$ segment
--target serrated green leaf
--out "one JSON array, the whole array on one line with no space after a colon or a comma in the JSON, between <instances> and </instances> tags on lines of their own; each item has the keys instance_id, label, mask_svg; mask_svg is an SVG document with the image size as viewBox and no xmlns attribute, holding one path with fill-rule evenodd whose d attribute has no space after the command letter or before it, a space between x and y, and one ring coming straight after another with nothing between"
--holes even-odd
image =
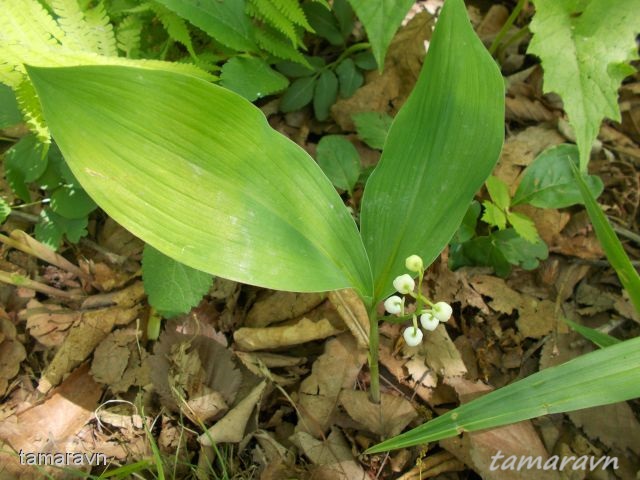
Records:
<instances>
[{"instance_id":1,"label":"serrated green leaf","mask_svg":"<svg viewBox=\"0 0 640 480\"><path fill-rule=\"evenodd\" d=\"M617 99L617 91L623 79L636 70L627 63L637 57L635 41L638 25L638 0L592 0L577 2L573 0L535 0L536 12L530 27L534 35L527 51L541 58L544 71L544 92L557 92L562 98L571 124L574 128L580 152L580 169L584 172L590 156L592 144L597 136L601 121L606 117L620 122L620 114Z\"/></svg>"},{"instance_id":2,"label":"serrated green leaf","mask_svg":"<svg viewBox=\"0 0 640 480\"><path fill-rule=\"evenodd\" d=\"M343 98L349 98L361 87L364 81L364 78L362 74L356 67L352 59L346 59L340 63L336 69L336 73L338 77L340 96Z\"/></svg>"},{"instance_id":3,"label":"serrated green leaf","mask_svg":"<svg viewBox=\"0 0 640 480\"><path fill-rule=\"evenodd\" d=\"M491 175L485 183L489 194L493 202L499 209L505 210L509 208L511 201L509 193L509 189L505 182L495 176Z\"/></svg>"},{"instance_id":4,"label":"serrated green leaf","mask_svg":"<svg viewBox=\"0 0 640 480\"><path fill-rule=\"evenodd\" d=\"M326 39L333 45L337 45L338 46L344 44L345 38L341 32L339 23L333 13L317 3L307 3L302 6L310 24L318 36Z\"/></svg>"},{"instance_id":5,"label":"serrated green leaf","mask_svg":"<svg viewBox=\"0 0 640 480\"><path fill-rule=\"evenodd\" d=\"M535 224L531 219L522 213L509 211L507 214L507 219L517 233L523 238L529 242L534 243L540 238L537 231Z\"/></svg>"},{"instance_id":6,"label":"serrated green leaf","mask_svg":"<svg viewBox=\"0 0 640 480\"><path fill-rule=\"evenodd\" d=\"M11 208L4 198L0 197L0 224L5 223L3 222L7 219L11 212Z\"/></svg>"},{"instance_id":7,"label":"serrated green leaf","mask_svg":"<svg viewBox=\"0 0 640 480\"><path fill-rule=\"evenodd\" d=\"M190 34L184 19L158 2L154 3L150 3L152 9L162 24L170 38L184 46L192 58L198 58L193 48Z\"/></svg>"},{"instance_id":8,"label":"serrated green leaf","mask_svg":"<svg viewBox=\"0 0 640 480\"><path fill-rule=\"evenodd\" d=\"M546 369L492 392L452 410L425 424L401 435L385 441L369 449L364 453L373 453L427 443L450 437L458 436L461 432L470 432L493 428L544 415L566 412L633 399L640 396L640 342L640 337L583 355L564 364Z\"/></svg>"},{"instance_id":9,"label":"serrated green leaf","mask_svg":"<svg viewBox=\"0 0 640 480\"><path fill-rule=\"evenodd\" d=\"M352 286L365 298L371 298L371 279L367 258L355 224L338 194L312 158L303 149L271 128L261 110L233 92L195 77L166 72L123 67L94 66L50 69L27 67L43 106L44 115L67 163L86 191L109 216L157 250L193 268L241 282L276 289L295 291L327 291Z\"/></svg>"},{"instance_id":10,"label":"serrated green leaf","mask_svg":"<svg viewBox=\"0 0 640 480\"><path fill-rule=\"evenodd\" d=\"M293 82L291 84L280 100L280 110L285 113L295 111L301 109L312 101L317 78L315 76L311 77L305 77L297 79Z\"/></svg>"},{"instance_id":11,"label":"serrated green leaf","mask_svg":"<svg viewBox=\"0 0 640 480\"><path fill-rule=\"evenodd\" d=\"M96 204L87 194L83 189L72 185L65 185L56 189L51 196L51 209L57 214L68 219L79 219L85 217L90 213L97 208Z\"/></svg>"},{"instance_id":12,"label":"serrated green leaf","mask_svg":"<svg viewBox=\"0 0 640 480\"><path fill-rule=\"evenodd\" d=\"M481 220L492 226L496 227L501 230L504 230L506 227L506 217L505 212L489 200L485 200L482 204L484 208L484 211Z\"/></svg>"},{"instance_id":13,"label":"serrated green leaf","mask_svg":"<svg viewBox=\"0 0 640 480\"><path fill-rule=\"evenodd\" d=\"M504 256L507 261L513 265L519 266L526 270L533 270L539 266L539 260L545 260L548 256L548 249L546 244L539 237L533 242L526 240L513 229L509 228L491 234L491 239L494 245Z\"/></svg>"},{"instance_id":14,"label":"serrated green leaf","mask_svg":"<svg viewBox=\"0 0 640 480\"><path fill-rule=\"evenodd\" d=\"M287 88L289 82L287 78L270 67L264 60L253 57L233 57L224 64L220 78L221 80L221 85L241 95L250 101L279 92Z\"/></svg>"},{"instance_id":15,"label":"serrated green leaf","mask_svg":"<svg viewBox=\"0 0 640 480\"><path fill-rule=\"evenodd\" d=\"M149 245L145 245L143 252L142 265L142 275L144 286L150 305L166 317L170 317L188 312L199 303L212 286L213 278L210 274L189 267L163 254Z\"/></svg>"},{"instance_id":16,"label":"serrated green leaf","mask_svg":"<svg viewBox=\"0 0 640 480\"><path fill-rule=\"evenodd\" d=\"M239 51L255 52L258 48L252 38L252 25L245 13L245 0L223 1L179 0L156 0L194 25L203 30L221 44Z\"/></svg>"},{"instance_id":17,"label":"serrated green leaf","mask_svg":"<svg viewBox=\"0 0 640 480\"><path fill-rule=\"evenodd\" d=\"M525 170L513 200L513 205L522 204L528 204L541 208L563 208L584 202L582 196L573 175L571 164L579 165L579 155L577 145L564 144L544 150ZM603 192L604 184L599 177L590 175L585 180L591 193L597 198Z\"/></svg>"},{"instance_id":18,"label":"serrated green leaf","mask_svg":"<svg viewBox=\"0 0 640 480\"><path fill-rule=\"evenodd\" d=\"M1 83L0 84L0 128L5 128L20 123L22 120L22 115L19 110L15 95L11 88Z\"/></svg>"},{"instance_id":19,"label":"serrated green leaf","mask_svg":"<svg viewBox=\"0 0 640 480\"><path fill-rule=\"evenodd\" d=\"M40 218L34 229L36 239L54 250L57 250L65 237L72 243L76 243L83 237L87 235L88 218L84 217L79 219L67 219L57 214L47 207L41 211Z\"/></svg>"},{"instance_id":20,"label":"serrated green leaf","mask_svg":"<svg viewBox=\"0 0 640 480\"><path fill-rule=\"evenodd\" d=\"M47 159L44 147L37 139L35 135L31 134L24 137L5 153L4 162L5 173L8 183L16 195L22 200L26 202L30 202L30 195L26 184L34 181L45 172L47 165Z\"/></svg>"},{"instance_id":21,"label":"serrated green leaf","mask_svg":"<svg viewBox=\"0 0 640 480\"><path fill-rule=\"evenodd\" d=\"M365 112L351 115L356 127L357 134L359 138L372 148L382 150L393 121L392 117L385 113L371 112Z\"/></svg>"},{"instance_id":22,"label":"serrated green leaf","mask_svg":"<svg viewBox=\"0 0 640 480\"><path fill-rule=\"evenodd\" d=\"M360 175L361 168L359 155L354 145L343 136L335 135L323 136L317 146L317 162L327 176L336 187L351 193Z\"/></svg>"},{"instance_id":23,"label":"serrated green leaf","mask_svg":"<svg viewBox=\"0 0 640 480\"><path fill-rule=\"evenodd\" d=\"M319 77L315 87L313 101L314 112L317 119L323 121L329 117L330 111L330 107L336 102L338 94L338 80L334 72L330 70L325 70Z\"/></svg>"},{"instance_id":24,"label":"serrated green leaf","mask_svg":"<svg viewBox=\"0 0 640 480\"><path fill-rule=\"evenodd\" d=\"M384 57L393 37L409 9L414 4L414 0L348 0L360 20L364 26L369 38L376 61L379 68L381 71L384 64Z\"/></svg>"},{"instance_id":25,"label":"serrated green leaf","mask_svg":"<svg viewBox=\"0 0 640 480\"><path fill-rule=\"evenodd\" d=\"M472 29L463 0L446 0L435 29L429 49L417 83L411 95L396 117L389 132L380 161L367 183L362 201L361 216L362 237L370 259L375 285L375 299L382 299L393 291L392 279L405 271L405 259L412 254L420 255L426 265L430 265L447 244L458 228L474 195L489 175L498 160L504 136L504 82L498 67Z\"/></svg>"},{"instance_id":26,"label":"serrated green leaf","mask_svg":"<svg viewBox=\"0 0 640 480\"><path fill-rule=\"evenodd\" d=\"M365 51L354 55L353 59L357 67L358 67L364 70L376 70L377 66L375 58L371 51Z\"/></svg>"}]
</instances>

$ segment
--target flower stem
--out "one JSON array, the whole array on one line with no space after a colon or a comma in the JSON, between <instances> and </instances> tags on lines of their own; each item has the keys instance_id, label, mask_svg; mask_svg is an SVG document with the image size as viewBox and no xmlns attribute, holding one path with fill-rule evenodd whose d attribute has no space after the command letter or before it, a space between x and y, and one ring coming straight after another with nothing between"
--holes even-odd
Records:
<instances>
[{"instance_id":1,"label":"flower stem","mask_svg":"<svg viewBox=\"0 0 640 480\"><path fill-rule=\"evenodd\" d=\"M378 352L379 348L379 338L378 319L375 304L369 309L369 321L370 325L369 342L369 352L368 359L370 374L370 399L373 403L380 404L379 364L379 356Z\"/></svg>"}]
</instances>

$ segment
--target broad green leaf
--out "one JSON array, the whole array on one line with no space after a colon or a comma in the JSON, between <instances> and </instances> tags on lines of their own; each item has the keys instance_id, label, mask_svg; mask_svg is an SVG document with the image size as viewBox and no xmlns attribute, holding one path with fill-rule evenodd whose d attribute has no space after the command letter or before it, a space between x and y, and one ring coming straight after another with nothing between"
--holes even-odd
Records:
<instances>
[{"instance_id":1,"label":"broad green leaf","mask_svg":"<svg viewBox=\"0 0 640 480\"><path fill-rule=\"evenodd\" d=\"M541 58L544 71L544 92L556 92L561 96L571 124L574 128L580 153L580 169L585 172L592 145L599 131L600 123L605 117L620 121L620 114L617 99L617 91L623 79L636 70L627 63L637 57L635 40L639 20L637 0L590 0L577 2L573 0L535 0L536 13L530 26L534 35L527 51Z\"/></svg>"},{"instance_id":2,"label":"broad green leaf","mask_svg":"<svg viewBox=\"0 0 640 480\"><path fill-rule=\"evenodd\" d=\"M213 277L209 274L189 267L163 254L149 245L144 246L142 261L142 275L145 291L148 297L149 304L166 317L170 317L188 312L200 302L202 298L209 290L213 282Z\"/></svg>"},{"instance_id":3,"label":"broad green leaf","mask_svg":"<svg viewBox=\"0 0 640 480\"><path fill-rule=\"evenodd\" d=\"M393 121L392 117L385 113L371 112L365 112L352 115L352 118L356 127L357 133L359 138L372 148L382 150L391 125Z\"/></svg>"},{"instance_id":4,"label":"broad green leaf","mask_svg":"<svg viewBox=\"0 0 640 480\"><path fill-rule=\"evenodd\" d=\"M561 365L548 368L500 389L492 392L450 411L423 425L368 449L365 453L374 453L426 443L456 436L464 432L471 432L498 427L544 415L566 412L629 400L640 396L640 337L586 354Z\"/></svg>"},{"instance_id":5,"label":"broad green leaf","mask_svg":"<svg viewBox=\"0 0 640 480\"><path fill-rule=\"evenodd\" d=\"M340 31L344 40L348 37L353 29L355 21L355 15L353 10L347 0L334 0L333 5L333 11L340 27Z\"/></svg>"},{"instance_id":6,"label":"broad green leaf","mask_svg":"<svg viewBox=\"0 0 640 480\"><path fill-rule=\"evenodd\" d=\"M614 268L623 286L627 292L637 312L640 312L640 276L634 267L605 215L583 179L583 175L573 166L574 177L582 195L585 206L596 234L612 267Z\"/></svg>"},{"instance_id":7,"label":"broad green leaf","mask_svg":"<svg viewBox=\"0 0 640 480\"><path fill-rule=\"evenodd\" d=\"M369 51L361 52L357 54L353 57L355 64L360 68L364 70L375 70L377 66L375 58L370 50Z\"/></svg>"},{"instance_id":8,"label":"broad green leaf","mask_svg":"<svg viewBox=\"0 0 640 480\"><path fill-rule=\"evenodd\" d=\"M352 96L362 85L364 81L364 78L362 74L356 67L352 59L346 59L340 63L336 69L336 71L339 81L339 89L341 97L348 98Z\"/></svg>"},{"instance_id":9,"label":"broad green leaf","mask_svg":"<svg viewBox=\"0 0 640 480\"><path fill-rule=\"evenodd\" d=\"M347 287L356 288L365 298L371 295L371 280L366 255L353 219L328 179L303 149L272 129L259 109L233 92L191 76L142 69L100 66L52 69L28 68L39 96L47 122L69 166L88 194L113 219L159 251L191 267L240 282L289 291L325 291Z\"/></svg>"},{"instance_id":10,"label":"broad green leaf","mask_svg":"<svg viewBox=\"0 0 640 480\"><path fill-rule=\"evenodd\" d=\"M604 348L621 343L622 341L598 330L587 327L576 323L566 318L563 318L564 322L568 324L575 331L601 348Z\"/></svg>"},{"instance_id":11,"label":"broad green leaf","mask_svg":"<svg viewBox=\"0 0 640 480\"><path fill-rule=\"evenodd\" d=\"M312 101L317 78L314 76L305 77L299 78L292 83L281 98L280 103L280 110L285 113L295 111L301 109Z\"/></svg>"},{"instance_id":12,"label":"broad green leaf","mask_svg":"<svg viewBox=\"0 0 640 480\"><path fill-rule=\"evenodd\" d=\"M384 57L393 37L409 9L414 4L414 0L348 0L364 26L369 38L369 41L379 69L382 70L384 63Z\"/></svg>"},{"instance_id":13,"label":"broad green leaf","mask_svg":"<svg viewBox=\"0 0 640 480\"><path fill-rule=\"evenodd\" d=\"M5 85L0 83L0 128L5 128L20 123L22 120L22 115L19 110L15 95L11 88Z\"/></svg>"},{"instance_id":14,"label":"broad green leaf","mask_svg":"<svg viewBox=\"0 0 640 480\"><path fill-rule=\"evenodd\" d=\"M4 198L0 197L0 224L4 223L4 222L8 217L10 215L11 211L12 210L10 206Z\"/></svg>"},{"instance_id":15,"label":"broad green leaf","mask_svg":"<svg viewBox=\"0 0 640 480\"><path fill-rule=\"evenodd\" d=\"M337 99L338 91L338 80L334 72L330 70L326 70L321 73L315 86L313 101L314 112L317 119L323 121L329 117L330 109Z\"/></svg>"},{"instance_id":16,"label":"broad green leaf","mask_svg":"<svg viewBox=\"0 0 640 480\"><path fill-rule=\"evenodd\" d=\"M492 226L496 227L500 230L504 230L506 227L506 216L503 210L493 203L491 201L485 200L482 204L484 208L484 212L481 218L483 221Z\"/></svg>"},{"instance_id":17,"label":"broad green leaf","mask_svg":"<svg viewBox=\"0 0 640 480\"><path fill-rule=\"evenodd\" d=\"M249 101L253 101L259 98L284 90L289 84L288 79L280 73L272 69L264 60L253 57L233 57L223 65L221 76L221 85L241 95Z\"/></svg>"},{"instance_id":18,"label":"broad green leaf","mask_svg":"<svg viewBox=\"0 0 640 480\"><path fill-rule=\"evenodd\" d=\"M334 135L323 136L317 146L317 162L332 183L338 188L347 191L351 193L359 177L361 168L359 155L354 145L342 136Z\"/></svg>"},{"instance_id":19,"label":"broad green leaf","mask_svg":"<svg viewBox=\"0 0 640 480\"><path fill-rule=\"evenodd\" d=\"M513 205L522 204L528 204L541 208L564 208L583 202L579 188L573 176L571 164L578 165L579 159L578 149L575 145L563 144L546 150L539 155L525 170L517 190L512 201ZM597 198L602 192L604 188L602 180L596 176L588 176L585 180L592 194Z\"/></svg>"},{"instance_id":20,"label":"broad green leaf","mask_svg":"<svg viewBox=\"0 0 640 480\"><path fill-rule=\"evenodd\" d=\"M507 261L513 265L519 266L526 270L533 270L539 266L539 260L545 260L548 256L548 248L544 241L538 237L534 241L530 241L521 236L515 229L508 228L498 232L494 232L490 237L494 246L502 253Z\"/></svg>"},{"instance_id":21,"label":"broad green leaf","mask_svg":"<svg viewBox=\"0 0 640 480\"><path fill-rule=\"evenodd\" d=\"M371 261L376 299L382 299L393 291L392 279L405 271L404 260L411 254L420 255L427 266L438 256L457 230L474 195L488 177L497 161L503 143L504 115L504 83L498 67L472 29L462 0L446 0L439 19L418 81L411 95L394 120L387 138L380 162L367 182L362 203L361 222L363 240Z\"/></svg>"},{"instance_id":22,"label":"broad green leaf","mask_svg":"<svg viewBox=\"0 0 640 480\"><path fill-rule=\"evenodd\" d=\"M245 13L245 0L208 1L198 0L156 0L165 6L207 33L217 41L226 46L239 51L256 51L257 47L251 37L252 25Z\"/></svg>"},{"instance_id":23,"label":"broad green leaf","mask_svg":"<svg viewBox=\"0 0 640 480\"><path fill-rule=\"evenodd\" d=\"M283 61L276 64L275 65L276 70L285 75L291 78L307 77L312 75L321 68L325 66L325 60L321 57L312 56L314 57L305 57L307 63L314 68L310 68L297 62L289 61Z\"/></svg>"},{"instance_id":24,"label":"broad green leaf","mask_svg":"<svg viewBox=\"0 0 640 480\"><path fill-rule=\"evenodd\" d=\"M507 219L514 229L516 233L527 241L533 243L537 241L539 237L535 224L530 218L523 214L518 212L509 212L507 214Z\"/></svg>"},{"instance_id":25,"label":"broad green leaf","mask_svg":"<svg viewBox=\"0 0 640 480\"><path fill-rule=\"evenodd\" d=\"M51 209L57 214L69 219L77 219L85 217L96 208L96 204L86 193L83 189L73 185L65 185L56 189L51 196Z\"/></svg>"},{"instance_id":26,"label":"broad green leaf","mask_svg":"<svg viewBox=\"0 0 640 480\"><path fill-rule=\"evenodd\" d=\"M309 23L317 34L321 37L326 39L333 45L342 45L345 40L339 24L336 18L330 10L328 10L323 6L314 2L303 4L303 8Z\"/></svg>"},{"instance_id":27,"label":"broad green leaf","mask_svg":"<svg viewBox=\"0 0 640 480\"><path fill-rule=\"evenodd\" d=\"M45 171L47 167L47 157L43 146L33 133L24 137L6 152L4 158L4 166L7 180L12 189L20 199L26 202L30 201L30 195L26 184L34 181L40 177Z\"/></svg>"},{"instance_id":28,"label":"broad green leaf","mask_svg":"<svg viewBox=\"0 0 640 480\"><path fill-rule=\"evenodd\" d=\"M505 210L509 208L511 201L509 193L509 189L505 182L495 176L491 175L485 183L489 194L494 204L500 209Z\"/></svg>"},{"instance_id":29,"label":"broad green leaf","mask_svg":"<svg viewBox=\"0 0 640 480\"><path fill-rule=\"evenodd\" d=\"M511 273L512 267L512 263L507 260L504 254L498 245L493 235L476 237L464 243L455 245L450 254L450 269L455 270L464 266L485 266L492 267L496 275L500 277L506 277ZM508 230L497 232L500 233Z\"/></svg>"},{"instance_id":30,"label":"broad green leaf","mask_svg":"<svg viewBox=\"0 0 640 480\"><path fill-rule=\"evenodd\" d=\"M83 237L87 235L87 230L88 220L86 216L78 219L67 219L57 214L47 207L41 211L39 222L35 225L35 238L54 250L57 250L65 237L72 243L76 243Z\"/></svg>"}]
</instances>

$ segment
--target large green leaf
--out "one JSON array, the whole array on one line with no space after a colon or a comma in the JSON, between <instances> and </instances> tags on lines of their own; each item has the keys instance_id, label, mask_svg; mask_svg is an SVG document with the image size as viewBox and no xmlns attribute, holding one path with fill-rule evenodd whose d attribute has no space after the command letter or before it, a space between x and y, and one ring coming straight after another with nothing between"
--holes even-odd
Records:
<instances>
[{"instance_id":1,"label":"large green leaf","mask_svg":"<svg viewBox=\"0 0 640 480\"><path fill-rule=\"evenodd\" d=\"M384 57L394 35L411 6L415 3L414 0L349 0L349 2L364 26L369 38L372 50L379 68L382 69L384 62Z\"/></svg>"},{"instance_id":2,"label":"large green leaf","mask_svg":"<svg viewBox=\"0 0 640 480\"><path fill-rule=\"evenodd\" d=\"M637 0L545 0L535 0L536 13L530 27L534 36L527 51L541 58L544 71L544 91L557 93L563 98L565 110L574 129L580 153L580 166L582 171L586 171L592 144L598 133L601 121L605 117L620 121L620 115L617 99L617 91L622 79L636 71L627 63L637 55L634 39L637 32L639 17L639 5Z\"/></svg>"},{"instance_id":3,"label":"large green leaf","mask_svg":"<svg viewBox=\"0 0 640 480\"><path fill-rule=\"evenodd\" d=\"M204 31L220 43L239 51L256 51L257 47L251 36L252 25L248 17L245 13L245 0L157 0L162 4Z\"/></svg>"},{"instance_id":4,"label":"large green leaf","mask_svg":"<svg viewBox=\"0 0 640 480\"><path fill-rule=\"evenodd\" d=\"M367 257L353 220L326 176L303 149L272 129L259 109L235 93L191 76L133 68L101 67L33 68L27 69L40 98L46 120L73 173L96 203L118 222L159 251L191 267L234 280L275 289L298 291L323 291L352 286L368 297L372 289Z\"/></svg>"},{"instance_id":5,"label":"large green leaf","mask_svg":"<svg viewBox=\"0 0 640 480\"><path fill-rule=\"evenodd\" d=\"M628 400L640 396L640 337L578 357L564 364L546 369L461 406L417 428L370 448L366 453L373 453L421 444L459 435L463 432L470 432L497 427L548 414L566 412Z\"/></svg>"},{"instance_id":6,"label":"large green leaf","mask_svg":"<svg viewBox=\"0 0 640 480\"><path fill-rule=\"evenodd\" d=\"M475 193L489 175L498 158L503 141L504 85L500 71L472 29L462 0L446 0L437 24L423 68L414 91L394 120L387 138L379 165L368 180L364 195L361 216L362 236L371 261L375 285L375 298L379 300L391 292L393 278L404 271L405 258L412 254L420 254L428 265L433 261L457 230Z\"/></svg>"}]
</instances>

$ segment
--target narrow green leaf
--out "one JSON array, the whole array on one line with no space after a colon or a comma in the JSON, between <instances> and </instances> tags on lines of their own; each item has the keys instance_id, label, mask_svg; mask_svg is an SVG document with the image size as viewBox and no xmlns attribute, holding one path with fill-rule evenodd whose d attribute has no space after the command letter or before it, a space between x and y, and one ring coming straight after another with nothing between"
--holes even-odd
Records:
<instances>
[{"instance_id":1,"label":"narrow green leaf","mask_svg":"<svg viewBox=\"0 0 640 480\"><path fill-rule=\"evenodd\" d=\"M489 194L494 204L500 209L505 210L509 208L511 203L511 199L509 193L509 189L505 182L495 176L491 175L485 183Z\"/></svg>"},{"instance_id":2,"label":"narrow green leaf","mask_svg":"<svg viewBox=\"0 0 640 480\"><path fill-rule=\"evenodd\" d=\"M88 194L116 221L161 252L193 268L249 284L290 291L325 291L348 287L356 288L363 297L371 297L371 279L366 255L353 219L335 190L312 158L300 147L272 129L260 110L233 92L194 77L172 73L124 67L93 66L49 69L29 67L28 72L38 93L46 119L67 163Z\"/></svg>"},{"instance_id":3,"label":"narrow green leaf","mask_svg":"<svg viewBox=\"0 0 640 480\"><path fill-rule=\"evenodd\" d=\"M637 57L635 42L638 24L638 0L593 0L577 2L573 0L535 0L536 13L530 26L534 35L527 51L541 58L544 71L544 92L556 92L561 96L571 124L574 128L580 153L580 169L584 172L589 159L593 142L597 136L602 118L607 117L620 122L620 114L617 99L617 92L622 80L636 71L627 63Z\"/></svg>"},{"instance_id":4,"label":"narrow green leaf","mask_svg":"<svg viewBox=\"0 0 640 480\"><path fill-rule=\"evenodd\" d=\"M241 95L249 101L253 101L259 98L279 92L287 88L289 81L285 76L272 69L264 60L253 57L233 57L223 65L221 76L221 85Z\"/></svg>"},{"instance_id":5,"label":"narrow green leaf","mask_svg":"<svg viewBox=\"0 0 640 480\"><path fill-rule=\"evenodd\" d=\"M311 102L313 98L315 85L317 80L315 76L299 78L292 83L281 98L280 103L280 110L284 113L299 110Z\"/></svg>"},{"instance_id":6,"label":"narrow green leaf","mask_svg":"<svg viewBox=\"0 0 640 480\"><path fill-rule=\"evenodd\" d=\"M530 218L523 214L518 212L507 212L507 219L517 233L528 242L533 243L537 241L539 237L535 224Z\"/></svg>"},{"instance_id":7,"label":"narrow green leaf","mask_svg":"<svg viewBox=\"0 0 640 480\"><path fill-rule=\"evenodd\" d=\"M316 33L321 37L326 39L333 45L339 46L343 44L345 39L341 31L340 26L336 18L330 10L328 10L318 3L311 3L305 3L303 6L304 11L310 24Z\"/></svg>"},{"instance_id":8,"label":"narrow green leaf","mask_svg":"<svg viewBox=\"0 0 640 480\"><path fill-rule=\"evenodd\" d=\"M640 396L640 337L638 337L579 357L564 364L546 369L454 409L423 425L368 449L365 453L376 453L431 442L469 432L498 427L544 415L566 412L629 400Z\"/></svg>"},{"instance_id":9,"label":"narrow green leaf","mask_svg":"<svg viewBox=\"0 0 640 480\"><path fill-rule=\"evenodd\" d=\"M364 26L369 38L378 67L381 71L384 64L384 57L393 37L409 9L414 4L414 0L348 0Z\"/></svg>"},{"instance_id":10,"label":"narrow green leaf","mask_svg":"<svg viewBox=\"0 0 640 480\"><path fill-rule=\"evenodd\" d=\"M10 215L11 211L12 210L10 206L4 198L0 197L0 224L4 223L4 222L8 217Z\"/></svg>"},{"instance_id":11,"label":"narrow green leaf","mask_svg":"<svg viewBox=\"0 0 640 480\"><path fill-rule=\"evenodd\" d=\"M362 74L356 67L352 59L346 59L340 63L336 69L336 71L339 81L339 88L341 97L348 98L352 96L362 85L364 81L364 78Z\"/></svg>"},{"instance_id":12,"label":"narrow green leaf","mask_svg":"<svg viewBox=\"0 0 640 480\"><path fill-rule=\"evenodd\" d=\"M621 340L599 331L576 323L564 317L563 321L569 325L575 331L601 348L604 348L621 343Z\"/></svg>"},{"instance_id":13,"label":"narrow green leaf","mask_svg":"<svg viewBox=\"0 0 640 480\"><path fill-rule=\"evenodd\" d=\"M357 133L359 138L372 148L382 150L393 121L392 117L385 113L371 112L362 112L351 116L356 127Z\"/></svg>"},{"instance_id":14,"label":"narrow green leaf","mask_svg":"<svg viewBox=\"0 0 640 480\"><path fill-rule=\"evenodd\" d=\"M582 203L582 196L573 175L571 164L579 165L579 155L577 145L564 144L544 150L525 170L517 190L512 201L513 205L522 204L528 204L541 208L563 208ZM604 188L603 182L599 177L590 175L585 180L592 195L597 198L602 192Z\"/></svg>"},{"instance_id":15,"label":"narrow green leaf","mask_svg":"<svg viewBox=\"0 0 640 480\"><path fill-rule=\"evenodd\" d=\"M330 107L336 102L338 93L338 80L334 72L330 70L325 70L319 77L315 87L313 102L315 116L318 120L323 121L329 117L330 111Z\"/></svg>"},{"instance_id":16,"label":"narrow green leaf","mask_svg":"<svg viewBox=\"0 0 640 480\"><path fill-rule=\"evenodd\" d=\"M493 203L491 201L485 200L482 204L484 208L484 212L481 218L483 221L492 226L496 227L500 230L504 230L506 227L506 216L503 210Z\"/></svg>"},{"instance_id":17,"label":"narrow green leaf","mask_svg":"<svg viewBox=\"0 0 640 480\"><path fill-rule=\"evenodd\" d=\"M344 136L334 135L328 135L323 137L318 144L317 149L317 162L327 176L336 187L351 193L359 177L361 169L359 154L353 144L347 140Z\"/></svg>"},{"instance_id":18,"label":"narrow green leaf","mask_svg":"<svg viewBox=\"0 0 640 480\"><path fill-rule=\"evenodd\" d=\"M83 189L72 185L65 185L56 189L51 196L51 209L57 214L69 219L77 219L85 217L97 207L95 203L87 194Z\"/></svg>"},{"instance_id":19,"label":"narrow green leaf","mask_svg":"<svg viewBox=\"0 0 640 480\"><path fill-rule=\"evenodd\" d=\"M258 49L251 37L252 25L245 13L245 0L227 1L179 0L157 0L157 1L204 31L220 43L235 50L252 52Z\"/></svg>"},{"instance_id":20,"label":"narrow green leaf","mask_svg":"<svg viewBox=\"0 0 640 480\"><path fill-rule=\"evenodd\" d=\"M585 206L594 228L596 234L612 267L614 268L623 286L627 292L636 310L640 313L640 276L633 266L622 245L602 210L600 206L595 199L583 179L583 175L572 164L574 176L582 195Z\"/></svg>"},{"instance_id":21,"label":"narrow green leaf","mask_svg":"<svg viewBox=\"0 0 640 480\"><path fill-rule=\"evenodd\" d=\"M166 317L170 317L188 312L200 302L202 298L209 290L213 282L213 277L209 274L189 267L163 254L149 245L145 245L143 252L142 265L142 275L145 291L148 297L149 304Z\"/></svg>"},{"instance_id":22,"label":"narrow green leaf","mask_svg":"<svg viewBox=\"0 0 640 480\"><path fill-rule=\"evenodd\" d=\"M405 271L404 262L410 254L419 254L428 266L439 254L457 230L473 197L491 172L499 156L504 136L504 83L498 67L472 29L462 0L446 0L434 32L428 53L414 91L394 120L379 164L367 182L362 203L361 222L363 240L369 254L375 283L375 299L382 299L392 292L392 279Z\"/></svg>"}]
</instances>

